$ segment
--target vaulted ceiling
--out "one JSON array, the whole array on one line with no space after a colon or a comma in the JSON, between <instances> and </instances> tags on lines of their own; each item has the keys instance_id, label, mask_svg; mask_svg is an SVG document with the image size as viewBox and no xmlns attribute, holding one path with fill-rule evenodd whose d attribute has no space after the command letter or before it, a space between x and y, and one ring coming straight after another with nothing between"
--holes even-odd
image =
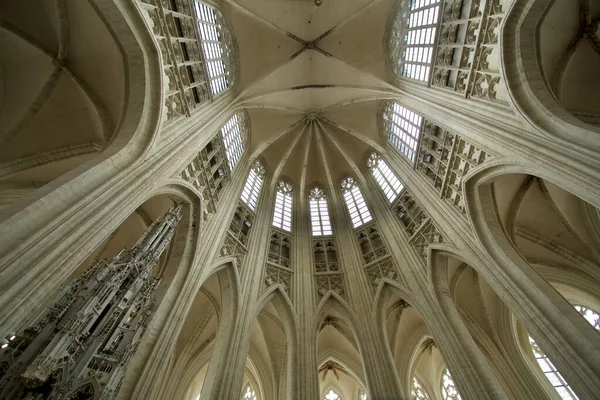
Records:
<instances>
[{"instance_id":1,"label":"vaulted ceiling","mask_svg":"<svg viewBox=\"0 0 600 400\"><path fill-rule=\"evenodd\" d=\"M316 182L336 185L343 176L364 163L366 153L370 148L381 149L383 144L378 130L377 115L381 102L397 93L388 76L384 60L384 37L386 25L395 3L391 0L326 0L317 8L312 1L290 0L275 3L270 0L226 0L225 7L239 45L240 67L237 104L249 112L252 128L250 150L252 157L262 157L271 171L279 170L298 187Z\"/></svg>"}]
</instances>

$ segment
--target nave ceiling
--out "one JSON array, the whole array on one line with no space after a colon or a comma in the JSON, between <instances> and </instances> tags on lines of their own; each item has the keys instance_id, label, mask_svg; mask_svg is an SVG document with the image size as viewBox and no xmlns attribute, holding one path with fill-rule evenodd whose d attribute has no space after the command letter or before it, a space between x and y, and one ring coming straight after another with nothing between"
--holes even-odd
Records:
<instances>
[{"instance_id":1,"label":"nave ceiling","mask_svg":"<svg viewBox=\"0 0 600 400\"><path fill-rule=\"evenodd\" d=\"M279 2L248 0L236 1L232 0L223 3L239 45L239 72L237 104L248 112L251 120L251 157L262 157L272 171L281 169L281 175L287 177L298 187L316 182L337 185L342 177L363 165L368 148L381 149L383 144L377 122L377 113L383 99L388 98L396 92L385 66L384 57L384 35L388 18L393 11L395 2L390 0L350 0L341 7L338 1L325 1L316 10L313 2L292 0ZM312 21L308 22L313 11Z\"/></svg>"}]
</instances>

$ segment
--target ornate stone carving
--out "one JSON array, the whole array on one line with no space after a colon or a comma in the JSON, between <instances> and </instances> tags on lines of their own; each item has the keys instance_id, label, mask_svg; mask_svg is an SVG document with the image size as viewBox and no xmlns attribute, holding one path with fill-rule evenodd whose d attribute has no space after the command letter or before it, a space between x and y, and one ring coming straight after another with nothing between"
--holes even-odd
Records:
<instances>
[{"instance_id":1,"label":"ornate stone carving","mask_svg":"<svg viewBox=\"0 0 600 400\"><path fill-rule=\"evenodd\" d=\"M317 295L317 299L320 300L327 292L331 291L345 298L345 293L344 274L319 274L315 275L315 279Z\"/></svg>"},{"instance_id":2,"label":"ornate stone carving","mask_svg":"<svg viewBox=\"0 0 600 400\"><path fill-rule=\"evenodd\" d=\"M268 253L268 262L273 263L286 268L291 268L291 249L292 237L289 235L279 230L271 229Z\"/></svg>"},{"instance_id":3,"label":"ornate stone carving","mask_svg":"<svg viewBox=\"0 0 600 400\"><path fill-rule=\"evenodd\" d=\"M398 281L399 275L391 256L384 259L379 260L368 265L364 269L371 283L374 291L376 290L380 283L383 278L387 278L394 281Z\"/></svg>"},{"instance_id":4,"label":"ornate stone carving","mask_svg":"<svg viewBox=\"0 0 600 400\"><path fill-rule=\"evenodd\" d=\"M139 345L150 318L154 301L154 295L161 278L150 278L154 267L169 244L181 216L181 205L173 208L163 217L151 225L133 247L122 251L110 261L103 260L95 264L80 276L62 288L54 301L42 313L31 326L14 335L8 347L0 353L0 364L5 371L0 378L0 398L59 399L99 398L112 399L118 391L129 361ZM96 381L95 385L89 384L91 378Z\"/></svg>"},{"instance_id":5,"label":"ornate stone carving","mask_svg":"<svg viewBox=\"0 0 600 400\"><path fill-rule=\"evenodd\" d=\"M340 272L340 265L338 260L336 243L334 238L328 238L326 239L313 239L313 251L315 266L315 273L334 272Z\"/></svg>"},{"instance_id":6,"label":"ornate stone carving","mask_svg":"<svg viewBox=\"0 0 600 400\"><path fill-rule=\"evenodd\" d=\"M286 293L291 297L291 283L293 272L289 269L266 263L265 268L265 276L263 281L265 289L271 286L275 285L280 284Z\"/></svg>"},{"instance_id":7,"label":"ornate stone carving","mask_svg":"<svg viewBox=\"0 0 600 400\"><path fill-rule=\"evenodd\" d=\"M453 205L464 215L466 210L462 190L462 178L473 168L483 163L491 157L488 153L460 137L426 120L425 119L419 149L419 154L416 165L417 170L426 177L431 184L438 190L441 196Z\"/></svg>"},{"instance_id":8,"label":"ornate stone carving","mask_svg":"<svg viewBox=\"0 0 600 400\"><path fill-rule=\"evenodd\" d=\"M379 233L377 226L375 222L372 222L367 225L365 225L359 229L355 230L355 234L359 244L365 264L368 264L388 255L389 254L384 242Z\"/></svg>"}]
</instances>

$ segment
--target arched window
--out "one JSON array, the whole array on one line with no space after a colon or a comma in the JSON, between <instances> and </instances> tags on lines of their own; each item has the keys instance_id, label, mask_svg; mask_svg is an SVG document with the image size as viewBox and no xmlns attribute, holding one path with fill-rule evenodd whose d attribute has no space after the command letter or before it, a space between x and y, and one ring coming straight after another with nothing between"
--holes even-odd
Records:
<instances>
[{"instance_id":1,"label":"arched window","mask_svg":"<svg viewBox=\"0 0 600 400\"><path fill-rule=\"evenodd\" d=\"M353 177L347 177L341 182L342 193L352 221L353 227L356 228L372 220L372 218L361 191Z\"/></svg>"},{"instance_id":2,"label":"arched window","mask_svg":"<svg viewBox=\"0 0 600 400\"><path fill-rule=\"evenodd\" d=\"M382 116L383 120L383 127L385 134L393 145L411 161L414 161L423 125L423 118L419 115L395 102L388 102L384 107Z\"/></svg>"},{"instance_id":3,"label":"arched window","mask_svg":"<svg viewBox=\"0 0 600 400\"><path fill-rule=\"evenodd\" d=\"M244 150L245 141L247 136L248 123L245 113L239 112L235 114L225 123L221 129L221 135L225 148L225 152L230 170L232 171L238 162Z\"/></svg>"},{"instance_id":4,"label":"arched window","mask_svg":"<svg viewBox=\"0 0 600 400\"><path fill-rule=\"evenodd\" d=\"M563 400L573 400L577 398L573 391L560 373L547 356L531 336L529 336L529 342L533 351L533 353L540 367L547 378L557 391Z\"/></svg>"},{"instance_id":5,"label":"arched window","mask_svg":"<svg viewBox=\"0 0 600 400\"><path fill-rule=\"evenodd\" d=\"M403 186L396 174L392 172L388 165L379 154L373 152L368 158L367 165L375 179L386 196L390 203L394 201L403 189Z\"/></svg>"},{"instance_id":6,"label":"arched window","mask_svg":"<svg viewBox=\"0 0 600 400\"><path fill-rule=\"evenodd\" d=\"M232 86L234 77L235 61L234 59L235 47L232 36L227 27L222 13L216 8L207 4L195 1L194 4L202 46L202 48L206 63L206 68L212 95L217 95Z\"/></svg>"},{"instance_id":7,"label":"arched window","mask_svg":"<svg viewBox=\"0 0 600 400\"><path fill-rule=\"evenodd\" d=\"M242 201L247 205L250 209L255 210L258 199L260 192L264 179L265 172L264 167L260 161L256 160L251 168L244 186L241 196Z\"/></svg>"},{"instance_id":8,"label":"arched window","mask_svg":"<svg viewBox=\"0 0 600 400\"><path fill-rule=\"evenodd\" d=\"M332 389L325 395L324 400L342 400L340 396L334 391Z\"/></svg>"},{"instance_id":9,"label":"arched window","mask_svg":"<svg viewBox=\"0 0 600 400\"><path fill-rule=\"evenodd\" d=\"M242 400L256 400L257 398L256 394L254 390L251 386L252 385L248 384L242 393Z\"/></svg>"},{"instance_id":10,"label":"arched window","mask_svg":"<svg viewBox=\"0 0 600 400\"><path fill-rule=\"evenodd\" d=\"M595 329L600 330L600 314L593 310L587 307L580 305L574 305L575 309L592 325Z\"/></svg>"},{"instance_id":11,"label":"arched window","mask_svg":"<svg viewBox=\"0 0 600 400\"><path fill-rule=\"evenodd\" d=\"M557 391L561 398L567 400L577 400L578 398L567 382L545 353L531 336L529 336L529 341L534 355L540 367L547 378ZM600 315L596 311L581 305L574 305L574 307L595 329L600 330Z\"/></svg>"},{"instance_id":12,"label":"arched window","mask_svg":"<svg viewBox=\"0 0 600 400\"><path fill-rule=\"evenodd\" d=\"M411 391L411 400L430 400L430 398L428 394L423 387L423 386L416 376L413 379Z\"/></svg>"},{"instance_id":13,"label":"arched window","mask_svg":"<svg viewBox=\"0 0 600 400\"><path fill-rule=\"evenodd\" d=\"M273 226L289 232L291 231L292 198L292 185L283 181L278 181L273 220Z\"/></svg>"},{"instance_id":14,"label":"arched window","mask_svg":"<svg viewBox=\"0 0 600 400\"><path fill-rule=\"evenodd\" d=\"M390 65L394 74L399 77L406 77L425 82L429 82L431 67L433 58L437 27L440 11L440 0L405 0L399 8L392 25L388 45Z\"/></svg>"},{"instance_id":15,"label":"arched window","mask_svg":"<svg viewBox=\"0 0 600 400\"><path fill-rule=\"evenodd\" d=\"M462 400L457 390L453 380L448 369L446 368L442 376L442 395L444 400Z\"/></svg>"},{"instance_id":16,"label":"arched window","mask_svg":"<svg viewBox=\"0 0 600 400\"><path fill-rule=\"evenodd\" d=\"M312 233L313 236L325 236L332 235L332 231L325 192L321 187L315 187L309 191L309 202L311 219Z\"/></svg>"},{"instance_id":17,"label":"arched window","mask_svg":"<svg viewBox=\"0 0 600 400\"><path fill-rule=\"evenodd\" d=\"M368 398L366 394L366 393L361 390L359 396L359 400L368 400Z\"/></svg>"}]
</instances>

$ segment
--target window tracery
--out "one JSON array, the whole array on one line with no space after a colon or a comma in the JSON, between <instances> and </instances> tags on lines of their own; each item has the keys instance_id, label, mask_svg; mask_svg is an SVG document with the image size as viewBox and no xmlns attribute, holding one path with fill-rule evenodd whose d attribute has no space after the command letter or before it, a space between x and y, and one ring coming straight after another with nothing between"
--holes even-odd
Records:
<instances>
[{"instance_id":1,"label":"window tracery","mask_svg":"<svg viewBox=\"0 0 600 400\"><path fill-rule=\"evenodd\" d=\"M332 231L328 208L326 195L323 189L319 187L315 187L309 191L309 205L311 218L312 236L327 236L332 235Z\"/></svg>"},{"instance_id":2,"label":"window tracery","mask_svg":"<svg viewBox=\"0 0 600 400\"><path fill-rule=\"evenodd\" d=\"M195 1L194 6L204 56L212 95L216 95L231 87L233 82L235 65L234 60L234 51L235 47L232 35L226 25L223 14L216 8L207 4Z\"/></svg>"},{"instance_id":3,"label":"window tracery","mask_svg":"<svg viewBox=\"0 0 600 400\"><path fill-rule=\"evenodd\" d=\"M354 228L359 227L372 220L372 217L359 187L353 177L346 177L341 184L343 196L350 215L351 220Z\"/></svg>"},{"instance_id":4,"label":"window tracery","mask_svg":"<svg viewBox=\"0 0 600 400\"><path fill-rule=\"evenodd\" d=\"M248 130L248 122L245 114L241 112L238 112L231 117L223 126L221 129L221 135L224 145L230 171L233 171L243 152Z\"/></svg>"},{"instance_id":5,"label":"window tracery","mask_svg":"<svg viewBox=\"0 0 600 400\"><path fill-rule=\"evenodd\" d=\"M409 0L404 2L404 7L400 8L392 25L388 43L391 64L394 75L405 77L425 82L429 82L431 67L433 59L434 47L440 11L440 0Z\"/></svg>"},{"instance_id":6,"label":"window tracery","mask_svg":"<svg viewBox=\"0 0 600 400\"><path fill-rule=\"evenodd\" d=\"M325 395L324 400L341 400L341 397L332 389Z\"/></svg>"},{"instance_id":7,"label":"window tracery","mask_svg":"<svg viewBox=\"0 0 600 400\"><path fill-rule=\"evenodd\" d=\"M442 376L442 395L444 400L461 400L461 397L458 392L448 369L446 368Z\"/></svg>"},{"instance_id":8,"label":"window tracery","mask_svg":"<svg viewBox=\"0 0 600 400\"><path fill-rule=\"evenodd\" d=\"M411 391L411 400L430 400L429 394L426 392L418 378L415 376L413 379Z\"/></svg>"},{"instance_id":9,"label":"window tracery","mask_svg":"<svg viewBox=\"0 0 600 400\"><path fill-rule=\"evenodd\" d=\"M384 105L382 116L382 125L385 135L394 146L411 161L414 161L423 125L423 118L419 115L395 102L389 102Z\"/></svg>"},{"instance_id":10,"label":"window tracery","mask_svg":"<svg viewBox=\"0 0 600 400\"><path fill-rule=\"evenodd\" d=\"M265 171L264 167L260 161L256 160L251 168L245 183L241 196L242 201L252 210L255 210L258 199L263 182L264 181Z\"/></svg>"},{"instance_id":11,"label":"window tracery","mask_svg":"<svg viewBox=\"0 0 600 400\"><path fill-rule=\"evenodd\" d=\"M529 336L529 342L536 360L546 377L554 387L563 400L574 400L578 399L564 378L547 356L531 336Z\"/></svg>"},{"instance_id":12,"label":"window tracery","mask_svg":"<svg viewBox=\"0 0 600 400\"><path fill-rule=\"evenodd\" d=\"M272 225L275 227L283 230L289 232L291 231L292 196L292 185L284 181L279 181L277 185L277 189L273 219Z\"/></svg>"},{"instance_id":13,"label":"window tracery","mask_svg":"<svg viewBox=\"0 0 600 400\"><path fill-rule=\"evenodd\" d=\"M388 165L379 154L373 152L369 157L367 164L369 169L390 203L396 199L403 190L403 186L402 184L394 172L390 169Z\"/></svg>"},{"instance_id":14,"label":"window tracery","mask_svg":"<svg viewBox=\"0 0 600 400\"><path fill-rule=\"evenodd\" d=\"M242 400L256 400L257 398L256 394L254 390L251 386L249 383L243 391Z\"/></svg>"}]
</instances>

